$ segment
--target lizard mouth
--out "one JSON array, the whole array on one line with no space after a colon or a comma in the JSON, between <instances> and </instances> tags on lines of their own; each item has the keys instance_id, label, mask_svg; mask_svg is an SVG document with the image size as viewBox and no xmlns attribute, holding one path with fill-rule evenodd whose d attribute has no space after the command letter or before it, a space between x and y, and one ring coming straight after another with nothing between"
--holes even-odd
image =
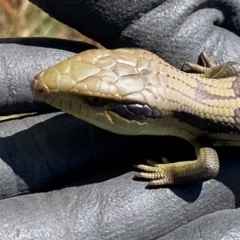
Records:
<instances>
[{"instance_id":1,"label":"lizard mouth","mask_svg":"<svg viewBox=\"0 0 240 240\"><path fill-rule=\"evenodd\" d=\"M90 106L95 107L101 107L105 110L111 111L128 120L144 121L150 118L152 119L156 119L160 117L161 115L160 111L159 109L150 107L149 105L140 103L123 101L114 101L110 100L110 101L104 98L98 97L86 97L86 101Z\"/></svg>"}]
</instances>

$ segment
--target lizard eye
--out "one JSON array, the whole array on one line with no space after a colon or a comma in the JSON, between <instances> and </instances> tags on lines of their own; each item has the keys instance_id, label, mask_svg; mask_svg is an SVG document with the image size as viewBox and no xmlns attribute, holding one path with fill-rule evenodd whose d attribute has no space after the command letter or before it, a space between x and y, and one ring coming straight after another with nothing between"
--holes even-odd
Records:
<instances>
[{"instance_id":1,"label":"lizard eye","mask_svg":"<svg viewBox=\"0 0 240 240\"><path fill-rule=\"evenodd\" d=\"M103 98L97 97L88 97L87 100L88 103L93 106L102 106L106 104L107 102L107 100Z\"/></svg>"}]
</instances>

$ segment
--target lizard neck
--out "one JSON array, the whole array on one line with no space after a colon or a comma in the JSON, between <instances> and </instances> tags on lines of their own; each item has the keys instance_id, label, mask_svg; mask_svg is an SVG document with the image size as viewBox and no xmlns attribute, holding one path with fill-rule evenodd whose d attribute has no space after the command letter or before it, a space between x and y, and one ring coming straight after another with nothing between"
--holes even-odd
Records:
<instances>
[{"instance_id":1,"label":"lizard neck","mask_svg":"<svg viewBox=\"0 0 240 240\"><path fill-rule=\"evenodd\" d=\"M200 75L194 74L189 74L176 69L169 65L160 63L160 70L157 74L159 79L158 86L158 90L161 94L157 102L157 108L169 114L172 114L179 119L189 123L205 130L212 130L213 125L215 124L214 131L219 132L239 132L240 126L240 76L218 79L213 79L201 78Z\"/></svg>"}]
</instances>

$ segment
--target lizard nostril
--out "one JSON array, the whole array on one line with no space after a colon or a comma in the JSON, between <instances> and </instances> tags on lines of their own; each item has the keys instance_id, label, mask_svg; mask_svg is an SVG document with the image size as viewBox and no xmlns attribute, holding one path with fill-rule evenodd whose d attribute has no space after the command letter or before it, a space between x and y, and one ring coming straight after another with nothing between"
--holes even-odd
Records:
<instances>
[{"instance_id":1,"label":"lizard nostril","mask_svg":"<svg viewBox=\"0 0 240 240\"><path fill-rule=\"evenodd\" d=\"M40 74L39 74L35 76L31 83L31 90L34 96L36 96L38 98L43 99L49 95L49 89L40 79Z\"/></svg>"}]
</instances>

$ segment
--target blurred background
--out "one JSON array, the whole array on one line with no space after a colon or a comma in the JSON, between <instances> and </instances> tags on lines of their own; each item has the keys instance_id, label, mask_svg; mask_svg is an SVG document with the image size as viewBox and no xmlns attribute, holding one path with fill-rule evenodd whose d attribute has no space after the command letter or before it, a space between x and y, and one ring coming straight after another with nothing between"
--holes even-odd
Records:
<instances>
[{"instance_id":1,"label":"blurred background","mask_svg":"<svg viewBox=\"0 0 240 240\"><path fill-rule=\"evenodd\" d=\"M97 47L101 47L101 45L94 41L81 34L75 30L52 18L47 14L27 0L0 0L0 38L5 38L28 37L48 37L61 38L81 41L90 43L97 46ZM19 114L7 116L0 116L0 122L14 118L24 117L30 115L24 113L23 114Z\"/></svg>"},{"instance_id":2,"label":"blurred background","mask_svg":"<svg viewBox=\"0 0 240 240\"><path fill-rule=\"evenodd\" d=\"M0 0L0 38L23 37L49 37L62 38L87 42L99 46L95 41L94 41L81 34L75 30L63 24L52 18L47 14L27 0Z\"/></svg>"}]
</instances>

